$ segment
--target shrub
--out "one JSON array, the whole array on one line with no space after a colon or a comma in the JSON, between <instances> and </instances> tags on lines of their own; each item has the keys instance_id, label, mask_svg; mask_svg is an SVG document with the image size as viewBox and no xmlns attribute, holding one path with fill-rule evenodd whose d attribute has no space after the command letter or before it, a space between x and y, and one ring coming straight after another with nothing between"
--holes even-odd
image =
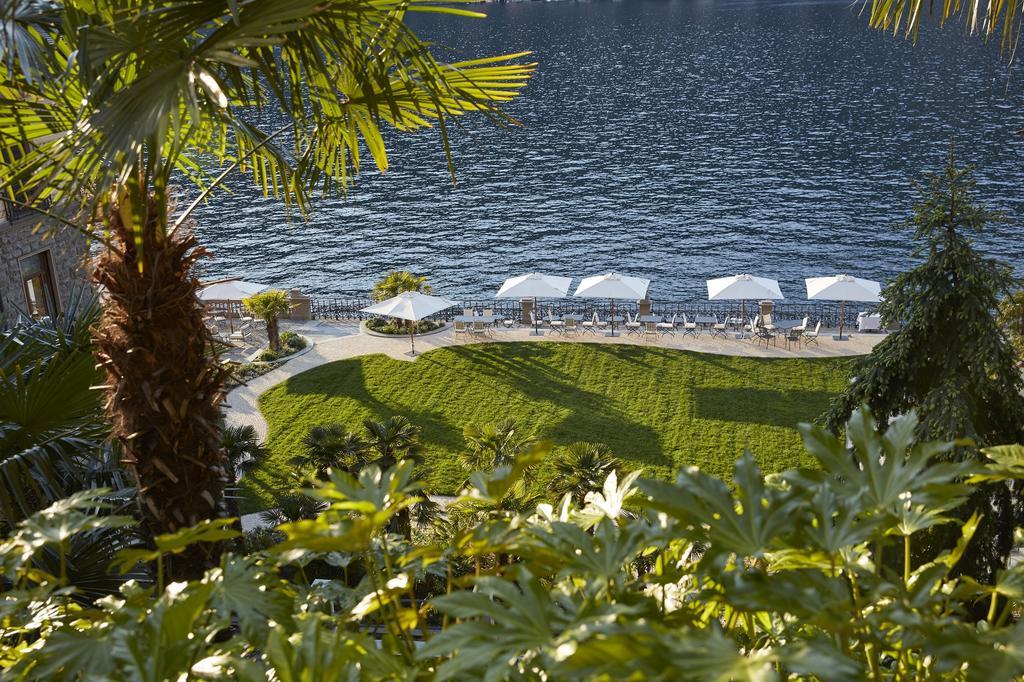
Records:
<instances>
[{"instance_id":1,"label":"shrub","mask_svg":"<svg viewBox=\"0 0 1024 682\"><path fill-rule=\"evenodd\" d=\"M881 436L870 413L857 411L844 429L852 445L816 427L802 426L805 445L819 466L764 477L749 454L737 460L732 485L693 469L681 470L673 483L612 474L577 505L569 494L558 504L519 506L517 489L527 469L550 454L542 443L490 474L475 473L454 508L472 509L471 521L428 535L438 544L416 547L387 530L392 519L416 500L420 491L409 459L383 470L369 464L356 477L339 471L309 492L323 508L279 525L282 543L262 532L248 541L265 551L251 556L228 555L200 581L165 585L160 567L168 555L190 545L239 537L225 518L156 539L155 548L124 552L114 564L128 570L142 560L156 567L152 589L128 581L118 599L104 599L88 610L74 604L66 576L42 573L34 562L51 552L64 564L74 538L95 528L124 526L131 519L94 514L102 491L82 493L29 518L0 548L7 615L0 629L6 673L14 679L126 679L143 677L138 652L144 650L146 679L286 679L299 671L308 679L459 679L524 680L643 679L1004 680L1024 674L1015 615L1021 606L1024 563L1002 571L990 585L957 575L958 564L978 528L979 516L963 520L949 515L978 485L1024 478L1024 446L990 448L986 464L946 460L954 443L915 443L916 415L898 417ZM961 543L920 566L908 562L916 536L937 524L958 527ZM986 616L976 623L967 616L970 604L985 602ZM429 627L434 631L421 644L412 638Z\"/></svg>"},{"instance_id":2,"label":"shrub","mask_svg":"<svg viewBox=\"0 0 1024 682\"><path fill-rule=\"evenodd\" d=\"M281 343L289 352L285 354L291 354L303 349L308 345L306 339L294 332L287 331L279 335Z\"/></svg>"},{"instance_id":3,"label":"shrub","mask_svg":"<svg viewBox=\"0 0 1024 682\"><path fill-rule=\"evenodd\" d=\"M403 335L409 335L409 330L406 322L402 320L396 320L389 318L378 317L369 319L366 323L366 327L372 331L384 334ZM444 322L431 320L420 320L415 327L415 333L422 334L436 330L444 326Z\"/></svg>"}]
</instances>

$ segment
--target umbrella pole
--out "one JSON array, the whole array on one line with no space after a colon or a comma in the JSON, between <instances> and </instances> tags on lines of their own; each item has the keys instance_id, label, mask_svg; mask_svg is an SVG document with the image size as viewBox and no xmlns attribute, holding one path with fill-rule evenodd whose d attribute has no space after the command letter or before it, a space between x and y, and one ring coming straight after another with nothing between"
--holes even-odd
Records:
<instances>
[{"instance_id":1,"label":"umbrella pole","mask_svg":"<svg viewBox=\"0 0 1024 682\"><path fill-rule=\"evenodd\" d=\"M746 339L745 328L745 299L741 299L741 303L740 330L740 339Z\"/></svg>"},{"instance_id":2,"label":"umbrella pole","mask_svg":"<svg viewBox=\"0 0 1024 682\"><path fill-rule=\"evenodd\" d=\"M414 322L410 321L409 323L408 321L410 333L411 349L411 354L414 355L416 354L415 348L414 337Z\"/></svg>"},{"instance_id":3,"label":"umbrella pole","mask_svg":"<svg viewBox=\"0 0 1024 682\"><path fill-rule=\"evenodd\" d=\"M537 305L537 297L535 296L533 300L533 309L532 314L535 328L534 335L539 336L539 324L538 315L539 311Z\"/></svg>"},{"instance_id":4,"label":"umbrella pole","mask_svg":"<svg viewBox=\"0 0 1024 682\"><path fill-rule=\"evenodd\" d=\"M611 336L614 337L615 335L615 312L616 314L615 306L615 299L610 299L611 303Z\"/></svg>"},{"instance_id":5,"label":"umbrella pole","mask_svg":"<svg viewBox=\"0 0 1024 682\"><path fill-rule=\"evenodd\" d=\"M843 338L844 318L845 306L845 301L841 301L840 317L839 334L839 340L841 341Z\"/></svg>"}]
</instances>

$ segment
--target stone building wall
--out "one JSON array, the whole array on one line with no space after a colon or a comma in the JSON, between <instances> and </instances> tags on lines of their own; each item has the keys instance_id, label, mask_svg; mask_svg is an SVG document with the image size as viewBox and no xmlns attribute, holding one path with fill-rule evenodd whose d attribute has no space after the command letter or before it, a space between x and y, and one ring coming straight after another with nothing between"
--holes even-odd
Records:
<instances>
[{"instance_id":1,"label":"stone building wall","mask_svg":"<svg viewBox=\"0 0 1024 682\"><path fill-rule=\"evenodd\" d=\"M80 232L61 226L51 230L46 224L36 229L40 222L40 214L14 209L5 202L0 201L0 316L3 320L0 325L10 324L29 310L23 275L25 259L46 252L53 281L53 290L57 311L62 311L77 298L81 298L91 288L83 261L88 250L88 241Z\"/></svg>"}]
</instances>

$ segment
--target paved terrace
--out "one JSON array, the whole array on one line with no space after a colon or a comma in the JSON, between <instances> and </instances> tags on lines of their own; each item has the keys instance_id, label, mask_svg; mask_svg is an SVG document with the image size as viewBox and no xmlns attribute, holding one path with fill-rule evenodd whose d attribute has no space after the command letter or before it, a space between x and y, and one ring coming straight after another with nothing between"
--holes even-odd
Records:
<instances>
[{"instance_id":1,"label":"paved terrace","mask_svg":"<svg viewBox=\"0 0 1024 682\"><path fill-rule=\"evenodd\" d=\"M851 337L839 342L832 337L836 330L822 330L819 345L787 349L783 338L774 346L759 345L748 339L737 339L732 334L726 339L712 338L705 333L697 337L667 336L655 342L633 336L569 335L563 336L542 330L542 336L532 336L530 328L496 329L492 335L482 339L457 338L449 326L445 331L416 338L416 351L424 353L436 348L473 343L530 342L543 343L611 343L653 346L722 355L757 357L834 357L866 354L885 337L884 333L853 333ZM230 425L253 425L262 441L267 438L267 423L258 410L258 398L264 391L296 374L329 362L382 352L397 360L414 362L418 356L409 356L409 336L384 338L361 333L358 324L314 321L301 324L282 322L282 331L289 330L297 332L313 342L314 346L306 353L230 392L227 399L226 422Z\"/></svg>"}]
</instances>

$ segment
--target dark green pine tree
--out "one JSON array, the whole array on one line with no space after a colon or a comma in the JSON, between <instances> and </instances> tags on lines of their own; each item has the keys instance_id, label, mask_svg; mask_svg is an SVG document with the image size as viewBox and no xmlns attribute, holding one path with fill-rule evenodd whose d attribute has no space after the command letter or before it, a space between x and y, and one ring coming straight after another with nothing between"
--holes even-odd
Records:
<instances>
[{"instance_id":1,"label":"dark green pine tree","mask_svg":"<svg viewBox=\"0 0 1024 682\"><path fill-rule=\"evenodd\" d=\"M1015 365L1014 350L994 316L999 299L1014 283L1010 266L976 252L970 239L988 223L1004 219L975 203L972 167L957 168L952 151L942 173L929 175L909 220L902 226L912 228L921 264L898 276L884 291L880 312L886 321L901 321L902 327L882 341L857 365L849 388L833 402L824 420L837 433L856 407L867 403L881 422L915 408L921 418L918 437L923 440L950 440L968 436L978 447L1024 442L1024 380ZM1012 546L1013 530L1022 515L1021 491L1000 483L980 488L959 513L980 512L985 515L959 570L980 580L990 581L1003 565ZM956 541L942 526L928 537L921 560ZM980 457L977 447L958 447L955 457Z\"/></svg>"}]
</instances>

